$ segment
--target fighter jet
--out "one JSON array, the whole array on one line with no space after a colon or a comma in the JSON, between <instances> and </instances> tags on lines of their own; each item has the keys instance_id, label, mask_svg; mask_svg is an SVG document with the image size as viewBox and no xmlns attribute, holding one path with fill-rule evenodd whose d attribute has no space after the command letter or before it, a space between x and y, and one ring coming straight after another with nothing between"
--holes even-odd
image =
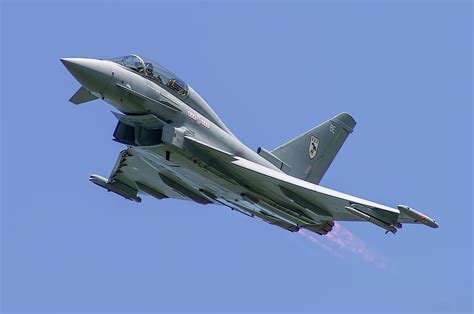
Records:
<instances>
[{"instance_id":1,"label":"fighter jet","mask_svg":"<svg viewBox=\"0 0 474 314\"><path fill-rule=\"evenodd\" d=\"M120 154L108 179L92 173L89 180L105 189L135 202L140 202L143 194L159 199L167 198L193 201L197 203L222 205L245 215L258 218L270 224L295 232L303 228L324 236L331 231L335 221L360 221L369 222L394 235L403 223L415 223L437 228L438 224L431 218L405 205L390 207L337 191L318 185L349 134L353 132L356 122L349 113L341 113L287 142L271 150L259 147L256 152L244 145L227 127L201 96L189 85L155 61L136 55L130 55L113 59L67 58L60 59L72 76L82 85L69 101L76 105L99 99L103 100L117 109L112 113L118 121L113 134L114 140L127 146Z\"/></svg>"}]
</instances>

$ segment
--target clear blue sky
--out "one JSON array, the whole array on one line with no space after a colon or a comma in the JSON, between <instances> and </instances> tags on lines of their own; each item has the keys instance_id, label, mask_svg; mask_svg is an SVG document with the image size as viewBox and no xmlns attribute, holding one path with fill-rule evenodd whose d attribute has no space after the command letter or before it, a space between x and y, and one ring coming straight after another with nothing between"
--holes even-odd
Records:
<instances>
[{"instance_id":1,"label":"clear blue sky","mask_svg":"<svg viewBox=\"0 0 474 314\"><path fill-rule=\"evenodd\" d=\"M1 1L1 102L2 310L36 312L175 311L194 312L221 311L321 312L389 311L404 312L472 312L473 191L472 180L472 7L469 1L381 1L243 2L61 1L12 1ZM79 86L58 60L62 57L86 57L109 58L134 53L154 58L183 78L206 99L236 135L254 149L261 145L270 149L344 110L352 114L359 123L322 181L322 185L389 205L408 204L436 218L441 227L436 230L407 224L396 236L384 234L383 230L366 223L340 223L339 239L293 234L218 206L204 206L185 201L145 199L141 204L129 202L88 182L91 172L108 176L123 146L111 140L116 121L107 104L97 101L76 107L67 101Z\"/></svg>"}]
</instances>

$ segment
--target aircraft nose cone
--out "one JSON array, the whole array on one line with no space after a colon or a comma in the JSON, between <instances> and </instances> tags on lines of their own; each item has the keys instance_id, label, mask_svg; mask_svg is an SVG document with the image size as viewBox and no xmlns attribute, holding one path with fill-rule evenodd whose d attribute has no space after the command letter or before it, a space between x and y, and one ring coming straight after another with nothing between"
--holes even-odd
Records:
<instances>
[{"instance_id":1,"label":"aircraft nose cone","mask_svg":"<svg viewBox=\"0 0 474 314\"><path fill-rule=\"evenodd\" d=\"M61 58L60 60L67 69L81 85L83 85L86 89L97 92L102 92L108 85L111 80L111 68L109 62L101 60L94 59L80 58Z\"/></svg>"}]
</instances>

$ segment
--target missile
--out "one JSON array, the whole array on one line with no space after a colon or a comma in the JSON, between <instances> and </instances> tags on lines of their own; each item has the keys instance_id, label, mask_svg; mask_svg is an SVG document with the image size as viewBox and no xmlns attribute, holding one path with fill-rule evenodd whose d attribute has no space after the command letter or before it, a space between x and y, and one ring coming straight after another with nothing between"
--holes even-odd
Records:
<instances>
[{"instance_id":1,"label":"missile","mask_svg":"<svg viewBox=\"0 0 474 314\"><path fill-rule=\"evenodd\" d=\"M374 217L368 215L354 208L349 206L345 206L345 208L348 212L357 217L361 219L369 222L384 229L385 230L394 234L397 232L397 228L386 223Z\"/></svg>"},{"instance_id":2,"label":"missile","mask_svg":"<svg viewBox=\"0 0 474 314\"><path fill-rule=\"evenodd\" d=\"M127 199L132 200L136 202L141 202L141 198L137 196L137 190L117 180L110 182L106 179L98 175L91 174L89 180L93 183L107 190L108 191L113 192Z\"/></svg>"},{"instance_id":3,"label":"missile","mask_svg":"<svg viewBox=\"0 0 474 314\"><path fill-rule=\"evenodd\" d=\"M416 222L422 223L423 224L432 228L438 228L439 225L437 224L435 220L418 211L411 208L405 205L398 205L397 207L400 211L403 214L411 218Z\"/></svg>"}]
</instances>

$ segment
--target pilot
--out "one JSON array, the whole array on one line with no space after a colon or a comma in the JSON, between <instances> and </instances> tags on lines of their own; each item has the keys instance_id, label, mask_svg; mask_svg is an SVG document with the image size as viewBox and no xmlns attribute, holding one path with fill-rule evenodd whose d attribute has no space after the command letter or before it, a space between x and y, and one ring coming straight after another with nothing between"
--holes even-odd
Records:
<instances>
[{"instance_id":1,"label":"pilot","mask_svg":"<svg viewBox=\"0 0 474 314\"><path fill-rule=\"evenodd\" d=\"M135 62L135 67L139 73L143 73L144 71L144 70L143 66L141 62Z\"/></svg>"},{"instance_id":2,"label":"pilot","mask_svg":"<svg viewBox=\"0 0 474 314\"><path fill-rule=\"evenodd\" d=\"M154 75L154 68L152 63L146 63L146 74L149 76L153 77Z\"/></svg>"},{"instance_id":3,"label":"pilot","mask_svg":"<svg viewBox=\"0 0 474 314\"><path fill-rule=\"evenodd\" d=\"M167 84L170 88L177 92L180 96L186 96L187 92L182 85L184 84L182 82L175 79L170 79Z\"/></svg>"},{"instance_id":4,"label":"pilot","mask_svg":"<svg viewBox=\"0 0 474 314\"><path fill-rule=\"evenodd\" d=\"M163 84L162 80L159 74L154 72L154 67L152 63L146 63L146 72L147 76L151 77L152 79L157 81L162 84Z\"/></svg>"},{"instance_id":5,"label":"pilot","mask_svg":"<svg viewBox=\"0 0 474 314\"><path fill-rule=\"evenodd\" d=\"M167 84L168 86L174 90L175 90L175 88L176 80L174 79L170 79Z\"/></svg>"}]
</instances>

